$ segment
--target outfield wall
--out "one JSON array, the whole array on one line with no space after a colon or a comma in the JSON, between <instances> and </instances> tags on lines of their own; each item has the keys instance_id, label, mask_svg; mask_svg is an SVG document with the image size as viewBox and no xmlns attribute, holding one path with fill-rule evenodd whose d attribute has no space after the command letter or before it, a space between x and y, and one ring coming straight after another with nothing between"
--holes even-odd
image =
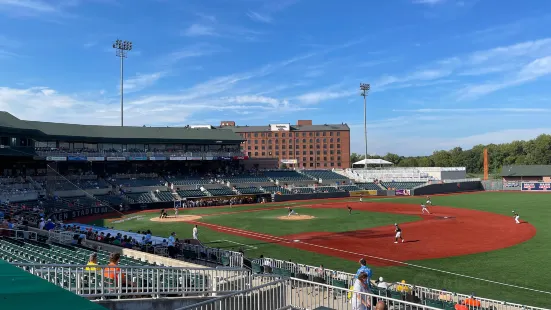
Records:
<instances>
[{"instance_id":1,"label":"outfield wall","mask_svg":"<svg viewBox=\"0 0 551 310\"><path fill-rule=\"evenodd\" d=\"M294 200L303 200L320 199L341 198L345 198L350 197L350 193L346 192L335 192L331 193L321 193L303 194L281 195L277 195L273 196L274 202L282 202Z\"/></svg>"},{"instance_id":2,"label":"outfield wall","mask_svg":"<svg viewBox=\"0 0 551 310\"><path fill-rule=\"evenodd\" d=\"M466 182L451 183L433 184L429 184L422 187L417 188L411 191L411 194L416 196L425 195L445 194L452 193L456 193L474 191L480 191L484 190L483 186L481 181L470 181Z\"/></svg>"}]
</instances>

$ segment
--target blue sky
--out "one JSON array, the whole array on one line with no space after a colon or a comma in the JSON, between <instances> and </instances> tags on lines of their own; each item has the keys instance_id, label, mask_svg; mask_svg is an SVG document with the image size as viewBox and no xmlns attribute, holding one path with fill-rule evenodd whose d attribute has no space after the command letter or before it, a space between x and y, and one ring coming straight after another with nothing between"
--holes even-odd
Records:
<instances>
[{"instance_id":1,"label":"blue sky","mask_svg":"<svg viewBox=\"0 0 551 310\"><path fill-rule=\"evenodd\" d=\"M349 123L352 133L352 151L363 151L363 101L358 89L361 82L373 85L368 100L368 125L369 153L393 152L405 155L420 155L457 146L467 148L480 143L498 143L531 138L551 131L551 36L548 30L551 24L551 1L445 0L339 1L287 0L0 0L0 107L22 119L90 124L119 125L119 61L111 45L116 38L133 41L134 47L125 62L125 125L153 125L218 124L222 120L234 120L240 125L266 125L270 123L295 123L297 119L311 119L316 123Z\"/></svg>"}]
</instances>

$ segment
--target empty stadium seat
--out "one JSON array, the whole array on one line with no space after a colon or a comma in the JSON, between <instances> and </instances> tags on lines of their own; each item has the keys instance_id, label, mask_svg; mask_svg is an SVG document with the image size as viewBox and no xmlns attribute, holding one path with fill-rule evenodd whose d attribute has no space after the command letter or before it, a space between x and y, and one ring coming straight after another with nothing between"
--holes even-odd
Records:
<instances>
[{"instance_id":1,"label":"empty stadium seat","mask_svg":"<svg viewBox=\"0 0 551 310\"><path fill-rule=\"evenodd\" d=\"M385 188L390 189L392 188L397 189L412 189L418 186L425 184L425 182L383 182L381 183Z\"/></svg>"},{"instance_id":2,"label":"empty stadium seat","mask_svg":"<svg viewBox=\"0 0 551 310\"><path fill-rule=\"evenodd\" d=\"M171 192L167 191L161 191L159 192L155 192L155 196L161 201L164 202L171 201L175 200L174 197Z\"/></svg>"},{"instance_id":3,"label":"empty stadium seat","mask_svg":"<svg viewBox=\"0 0 551 310\"><path fill-rule=\"evenodd\" d=\"M225 188L207 189L207 191L213 196L224 196L235 195L236 193L232 190L230 188L224 187Z\"/></svg>"},{"instance_id":4,"label":"empty stadium seat","mask_svg":"<svg viewBox=\"0 0 551 310\"><path fill-rule=\"evenodd\" d=\"M128 199L131 203L150 203L155 202L153 199L151 195L152 194L148 192L146 193L127 193L126 195Z\"/></svg>"},{"instance_id":5,"label":"empty stadium seat","mask_svg":"<svg viewBox=\"0 0 551 310\"><path fill-rule=\"evenodd\" d=\"M222 178L227 182L234 183L236 184L243 183L264 183L271 182L271 181L268 177L262 176L235 176L233 177Z\"/></svg>"},{"instance_id":6,"label":"empty stadium seat","mask_svg":"<svg viewBox=\"0 0 551 310\"><path fill-rule=\"evenodd\" d=\"M263 193L263 191L256 187L240 187L236 189L242 194L258 194Z\"/></svg>"},{"instance_id":7,"label":"empty stadium seat","mask_svg":"<svg viewBox=\"0 0 551 310\"><path fill-rule=\"evenodd\" d=\"M381 187L374 183L356 183L356 186L363 190L381 190Z\"/></svg>"},{"instance_id":8,"label":"empty stadium seat","mask_svg":"<svg viewBox=\"0 0 551 310\"><path fill-rule=\"evenodd\" d=\"M191 189L189 190L179 190L177 191L178 195L182 198L205 197L206 195L207 194L198 189Z\"/></svg>"},{"instance_id":9,"label":"empty stadium seat","mask_svg":"<svg viewBox=\"0 0 551 310\"><path fill-rule=\"evenodd\" d=\"M302 173L309 176L313 177L317 179L328 180L350 180L350 179L344 176L329 170L303 170Z\"/></svg>"},{"instance_id":10,"label":"empty stadium seat","mask_svg":"<svg viewBox=\"0 0 551 310\"><path fill-rule=\"evenodd\" d=\"M355 185L346 185L342 186L339 186L339 189L346 191L357 191L361 190L361 188Z\"/></svg>"},{"instance_id":11,"label":"empty stadium seat","mask_svg":"<svg viewBox=\"0 0 551 310\"><path fill-rule=\"evenodd\" d=\"M287 170L279 170L275 171L266 171L265 174L268 177L277 180L286 182L299 181L314 181L311 177L301 174L295 171Z\"/></svg>"},{"instance_id":12,"label":"empty stadium seat","mask_svg":"<svg viewBox=\"0 0 551 310\"><path fill-rule=\"evenodd\" d=\"M307 194L314 193L314 188L308 187L296 187L292 189L293 194L294 193L301 194Z\"/></svg>"},{"instance_id":13,"label":"empty stadium seat","mask_svg":"<svg viewBox=\"0 0 551 310\"><path fill-rule=\"evenodd\" d=\"M283 195L290 194L292 194L292 192L280 186L263 186L262 189L267 193L279 193Z\"/></svg>"}]
</instances>

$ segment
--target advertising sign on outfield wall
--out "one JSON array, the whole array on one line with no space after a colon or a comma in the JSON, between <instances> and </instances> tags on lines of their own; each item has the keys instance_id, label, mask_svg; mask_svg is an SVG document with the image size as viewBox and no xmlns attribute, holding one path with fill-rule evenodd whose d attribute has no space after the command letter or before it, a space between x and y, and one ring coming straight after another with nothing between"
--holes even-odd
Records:
<instances>
[{"instance_id":1,"label":"advertising sign on outfield wall","mask_svg":"<svg viewBox=\"0 0 551 310\"><path fill-rule=\"evenodd\" d=\"M521 191L551 191L551 183L522 183Z\"/></svg>"},{"instance_id":2,"label":"advertising sign on outfield wall","mask_svg":"<svg viewBox=\"0 0 551 310\"><path fill-rule=\"evenodd\" d=\"M69 161L87 161L87 157L85 156L68 156L67 159Z\"/></svg>"},{"instance_id":3,"label":"advertising sign on outfield wall","mask_svg":"<svg viewBox=\"0 0 551 310\"><path fill-rule=\"evenodd\" d=\"M400 196L410 196L410 190L404 189L399 189L395 191L395 195Z\"/></svg>"},{"instance_id":4,"label":"advertising sign on outfield wall","mask_svg":"<svg viewBox=\"0 0 551 310\"><path fill-rule=\"evenodd\" d=\"M194 156L189 157L188 155L187 160L200 160L204 159L202 157Z\"/></svg>"},{"instance_id":5,"label":"advertising sign on outfield wall","mask_svg":"<svg viewBox=\"0 0 551 310\"><path fill-rule=\"evenodd\" d=\"M105 157L87 157L87 160L90 161L105 161Z\"/></svg>"},{"instance_id":6,"label":"advertising sign on outfield wall","mask_svg":"<svg viewBox=\"0 0 551 310\"><path fill-rule=\"evenodd\" d=\"M67 157L53 156L50 156L46 157L46 160L49 161L66 161L67 159Z\"/></svg>"},{"instance_id":7,"label":"advertising sign on outfield wall","mask_svg":"<svg viewBox=\"0 0 551 310\"><path fill-rule=\"evenodd\" d=\"M167 160L167 158L162 156L153 156L149 157L149 160L154 161L162 161Z\"/></svg>"},{"instance_id":8,"label":"advertising sign on outfield wall","mask_svg":"<svg viewBox=\"0 0 551 310\"><path fill-rule=\"evenodd\" d=\"M170 160L173 161L184 161L188 158L184 157L181 157L175 156L174 157L170 157Z\"/></svg>"},{"instance_id":9,"label":"advertising sign on outfield wall","mask_svg":"<svg viewBox=\"0 0 551 310\"><path fill-rule=\"evenodd\" d=\"M107 161L126 161L126 157L107 157L107 159L106 157Z\"/></svg>"},{"instance_id":10,"label":"advertising sign on outfield wall","mask_svg":"<svg viewBox=\"0 0 551 310\"><path fill-rule=\"evenodd\" d=\"M131 161L143 161L147 160L147 157L143 156L139 156L141 157L129 157L128 159Z\"/></svg>"}]
</instances>

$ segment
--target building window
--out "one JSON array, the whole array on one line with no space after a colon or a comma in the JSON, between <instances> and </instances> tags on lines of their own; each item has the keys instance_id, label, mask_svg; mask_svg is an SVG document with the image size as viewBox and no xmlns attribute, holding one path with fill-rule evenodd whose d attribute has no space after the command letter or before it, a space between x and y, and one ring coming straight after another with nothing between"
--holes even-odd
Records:
<instances>
[{"instance_id":1,"label":"building window","mask_svg":"<svg viewBox=\"0 0 551 310\"><path fill-rule=\"evenodd\" d=\"M272 146L270 144L268 147L268 150L271 150L272 148Z\"/></svg>"},{"instance_id":2,"label":"building window","mask_svg":"<svg viewBox=\"0 0 551 310\"><path fill-rule=\"evenodd\" d=\"M332 155L330 158L330 161L334 161L334 157Z\"/></svg>"},{"instance_id":3,"label":"building window","mask_svg":"<svg viewBox=\"0 0 551 310\"><path fill-rule=\"evenodd\" d=\"M305 137L306 135L306 133L304 132L302 132L302 137Z\"/></svg>"},{"instance_id":4,"label":"building window","mask_svg":"<svg viewBox=\"0 0 551 310\"><path fill-rule=\"evenodd\" d=\"M334 163L332 161L330 164L331 167L334 167Z\"/></svg>"},{"instance_id":5,"label":"building window","mask_svg":"<svg viewBox=\"0 0 551 310\"><path fill-rule=\"evenodd\" d=\"M313 167L313 163L310 163L309 166L312 167Z\"/></svg>"},{"instance_id":6,"label":"building window","mask_svg":"<svg viewBox=\"0 0 551 310\"><path fill-rule=\"evenodd\" d=\"M309 154L312 155L313 155L313 151L310 151Z\"/></svg>"},{"instance_id":7,"label":"building window","mask_svg":"<svg viewBox=\"0 0 551 310\"><path fill-rule=\"evenodd\" d=\"M254 137L258 137L258 133L254 133Z\"/></svg>"},{"instance_id":8,"label":"building window","mask_svg":"<svg viewBox=\"0 0 551 310\"><path fill-rule=\"evenodd\" d=\"M322 132L322 136L326 136L326 132L324 132L326 131Z\"/></svg>"},{"instance_id":9,"label":"building window","mask_svg":"<svg viewBox=\"0 0 551 310\"><path fill-rule=\"evenodd\" d=\"M339 163L338 161L337 166L340 167L341 165L340 161Z\"/></svg>"},{"instance_id":10,"label":"building window","mask_svg":"<svg viewBox=\"0 0 551 310\"><path fill-rule=\"evenodd\" d=\"M288 151L288 155L291 155L292 157L293 153L292 151Z\"/></svg>"},{"instance_id":11,"label":"building window","mask_svg":"<svg viewBox=\"0 0 551 310\"><path fill-rule=\"evenodd\" d=\"M340 138L337 138L337 143L340 143Z\"/></svg>"},{"instance_id":12,"label":"building window","mask_svg":"<svg viewBox=\"0 0 551 310\"><path fill-rule=\"evenodd\" d=\"M333 138L330 138L330 143L333 143Z\"/></svg>"},{"instance_id":13,"label":"building window","mask_svg":"<svg viewBox=\"0 0 551 310\"><path fill-rule=\"evenodd\" d=\"M270 137L273 135L270 133L268 133L267 136Z\"/></svg>"},{"instance_id":14,"label":"building window","mask_svg":"<svg viewBox=\"0 0 551 310\"><path fill-rule=\"evenodd\" d=\"M337 161L341 161L341 157L339 155L337 158Z\"/></svg>"},{"instance_id":15,"label":"building window","mask_svg":"<svg viewBox=\"0 0 551 310\"><path fill-rule=\"evenodd\" d=\"M261 155L264 156L265 156L265 152L262 152Z\"/></svg>"},{"instance_id":16,"label":"building window","mask_svg":"<svg viewBox=\"0 0 551 310\"><path fill-rule=\"evenodd\" d=\"M278 137L278 133L274 133L274 137L278 138L276 137Z\"/></svg>"},{"instance_id":17,"label":"building window","mask_svg":"<svg viewBox=\"0 0 551 310\"><path fill-rule=\"evenodd\" d=\"M255 152L254 155L257 156L258 156L258 152Z\"/></svg>"},{"instance_id":18,"label":"building window","mask_svg":"<svg viewBox=\"0 0 551 310\"><path fill-rule=\"evenodd\" d=\"M320 139L316 139L316 143L320 143Z\"/></svg>"},{"instance_id":19,"label":"building window","mask_svg":"<svg viewBox=\"0 0 551 310\"><path fill-rule=\"evenodd\" d=\"M298 144L299 143L299 139L295 139L295 143ZM291 139L290 142L288 143L291 143Z\"/></svg>"},{"instance_id":20,"label":"building window","mask_svg":"<svg viewBox=\"0 0 551 310\"><path fill-rule=\"evenodd\" d=\"M313 149L313 145L311 143L309 146L310 149Z\"/></svg>"},{"instance_id":21,"label":"building window","mask_svg":"<svg viewBox=\"0 0 551 310\"><path fill-rule=\"evenodd\" d=\"M252 157L252 156L251 152L249 152L246 154L250 157Z\"/></svg>"},{"instance_id":22,"label":"building window","mask_svg":"<svg viewBox=\"0 0 551 310\"><path fill-rule=\"evenodd\" d=\"M323 149L327 149L327 145L325 144L323 144Z\"/></svg>"},{"instance_id":23,"label":"building window","mask_svg":"<svg viewBox=\"0 0 551 310\"><path fill-rule=\"evenodd\" d=\"M281 133L281 137L285 137L286 136L285 133Z\"/></svg>"},{"instance_id":24,"label":"building window","mask_svg":"<svg viewBox=\"0 0 551 310\"><path fill-rule=\"evenodd\" d=\"M325 155L323 158L323 161L327 161L327 157Z\"/></svg>"},{"instance_id":25,"label":"building window","mask_svg":"<svg viewBox=\"0 0 551 310\"><path fill-rule=\"evenodd\" d=\"M313 133L311 132L309 132L309 136L312 137L313 135Z\"/></svg>"},{"instance_id":26,"label":"building window","mask_svg":"<svg viewBox=\"0 0 551 310\"><path fill-rule=\"evenodd\" d=\"M340 136L340 132L337 132L336 135L339 136Z\"/></svg>"},{"instance_id":27,"label":"building window","mask_svg":"<svg viewBox=\"0 0 551 310\"><path fill-rule=\"evenodd\" d=\"M267 155L272 156L272 152L271 151L267 153L269 154Z\"/></svg>"},{"instance_id":28,"label":"building window","mask_svg":"<svg viewBox=\"0 0 551 310\"><path fill-rule=\"evenodd\" d=\"M316 164L316 167L320 167L320 163L318 161Z\"/></svg>"},{"instance_id":29,"label":"building window","mask_svg":"<svg viewBox=\"0 0 551 310\"><path fill-rule=\"evenodd\" d=\"M254 149L257 150L258 150L258 146L255 146Z\"/></svg>"},{"instance_id":30,"label":"building window","mask_svg":"<svg viewBox=\"0 0 551 310\"><path fill-rule=\"evenodd\" d=\"M261 140L261 144L265 144L265 140Z\"/></svg>"},{"instance_id":31,"label":"building window","mask_svg":"<svg viewBox=\"0 0 551 310\"><path fill-rule=\"evenodd\" d=\"M324 163L324 167L327 167L327 163Z\"/></svg>"},{"instance_id":32,"label":"building window","mask_svg":"<svg viewBox=\"0 0 551 310\"><path fill-rule=\"evenodd\" d=\"M258 144L258 140L254 140L254 143L257 144Z\"/></svg>"},{"instance_id":33,"label":"building window","mask_svg":"<svg viewBox=\"0 0 551 310\"><path fill-rule=\"evenodd\" d=\"M279 151L276 151L275 154L277 156L279 156Z\"/></svg>"},{"instance_id":34,"label":"building window","mask_svg":"<svg viewBox=\"0 0 551 310\"><path fill-rule=\"evenodd\" d=\"M316 132L315 136L319 136L319 132Z\"/></svg>"},{"instance_id":35,"label":"building window","mask_svg":"<svg viewBox=\"0 0 551 310\"><path fill-rule=\"evenodd\" d=\"M308 153L305 151L303 151L302 154L305 155Z\"/></svg>"},{"instance_id":36,"label":"building window","mask_svg":"<svg viewBox=\"0 0 551 310\"><path fill-rule=\"evenodd\" d=\"M247 149L250 150L251 150L251 146L248 146Z\"/></svg>"},{"instance_id":37,"label":"building window","mask_svg":"<svg viewBox=\"0 0 551 310\"><path fill-rule=\"evenodd\" d=\"M291 143L289 146L289 149L293 149L293 145Z\"/></svg>"},{"instance_id":38,"label":"building window","mask_svg":"<svg viewBox=\"0 0 551 310\"><path fill-rule=\"evenodd\" d=\"M296 156L300 155L300 152L299 151L295 151L295 155L298 155Z\"/></svg>"},{"instance_id":39,"label":"building window","mask_svg":"<svg viewBox=\"0 0 551 310\"><path fill-rule=\"evenodd\" d=\"M331 130L330 135L331 136L333 136L333 132Z\"/></svg>"},{"instance_id":40,"label":"building window","mask_svg":"<svg viewBox=\"0 0 551 310\"><path fill-rule=\"evenodd\" d=\"M333 149L332 151L331 149L329 152L330 155L333 155L334 153Z\"/></svg>"},{"instance_id":41,"label":"building window","mask_svg":"<svg viewBox=\"0 0 551 310\"><path fill-rule=\"evenodd\" d=\"M341 147L340 144L337 144L336 147L337 148L339 149Z\"/></svg>"},{"instance_id":42,"label":"building window","mask_svg":"<svg viewBox=\"0 0 551 310\"><path fill-rule=\"evenodd\" d=\"M279 145L276 144L275 149L278 150L279 150Z\"/></svg>"},{"instance_id":43,"label":"building window","mask_svg":"<svg viewBox=\"0 0 551 310\"><path fill-rule=\"evenodd\" d=\"M339 150L336 151L337 154L341 154L341 151Z\"/></svg>"},{"instance_id":44,"label":"building window","mask_svg":"<svg viewBox=\"0 0 551 310\"><path fill-rule=\"evenodd\" d=\"M282 149L286 149L286 145L282 145Z\"/></svg>"},{"instance_id":45,"label":"building window","mask_svg":"<svg viewBox=\"0 0 551 310\"><path fill-rule=\"evenodd\" d=\"M265 146L262 146L261 149L264 150L265 150Z\"/></svg>"},{"instance_id":46,"label":"building window","mask_svg":"<svg viewBox=\"0 0 551 310\"><path fill-rule=\"evenodd\" d=\"M306 143L306 139L302 139L302 143Z\"/></svg>"},{"instance_id":47,"label":"building window","mask_svg":"<svg viewBox=\"0 0 551 310\"><path fill-rule=\"evenodd\" d=\"M323 152L324 155L327 155L327 151L325 149Z\"/></svg>"}]
</instances>

